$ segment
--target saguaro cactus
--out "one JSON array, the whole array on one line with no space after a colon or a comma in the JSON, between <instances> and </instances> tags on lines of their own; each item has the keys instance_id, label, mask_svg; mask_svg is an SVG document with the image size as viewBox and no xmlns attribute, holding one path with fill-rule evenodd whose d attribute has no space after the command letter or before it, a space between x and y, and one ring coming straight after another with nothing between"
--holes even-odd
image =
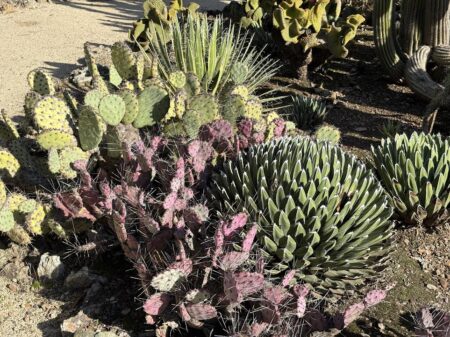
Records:
<instances>
[{"instance_id":1,"label":"saguaro cactus","mask_svg":"<svg viewBox=\"0 0 450 337\"><path fill-rule=\"evenodd\" d=\"M395 0L375 0L374 5L375 46L381 62L390 76L397 81L405 80L412 90L425 99L430 100L442 93L444 87L433 78L427 70L430 61L439 67L446 67L450 65L450 0L402 0L400 8L401 14L400 24L396 25L396 15L394 6Z\"/></svg>"}]
</instances>

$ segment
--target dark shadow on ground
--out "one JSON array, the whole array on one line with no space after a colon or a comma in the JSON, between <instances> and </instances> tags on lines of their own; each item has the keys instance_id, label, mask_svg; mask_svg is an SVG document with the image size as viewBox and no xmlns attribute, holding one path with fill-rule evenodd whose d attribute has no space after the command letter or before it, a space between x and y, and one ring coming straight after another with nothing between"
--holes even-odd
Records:
<instances>
[{"instance_id":1,"label":"dark shadow on ground","mask_svg":"<svg viewBox=\"0 0 450 337\"><path fill-rule=\"evenodd\" d=\"M143 16L142 1L126 0L115 0L93 1L84 2L73 0L68 1L57 1L55 4L67 6L81 10L82 10L104 14L104 19L100 20L103 24L111 27L115 31L120 31L127 32L131 27L133 21ZM111 12L108 8L114 8L116 12Z\"/></svg>"}]
</instances>

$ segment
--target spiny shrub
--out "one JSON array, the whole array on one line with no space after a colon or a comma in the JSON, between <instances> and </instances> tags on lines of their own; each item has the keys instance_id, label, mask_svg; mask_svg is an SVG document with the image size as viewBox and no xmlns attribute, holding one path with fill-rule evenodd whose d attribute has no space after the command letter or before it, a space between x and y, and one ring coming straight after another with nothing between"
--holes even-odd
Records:
<instances>
[{"instance_id":1,"label":"spiny shrub","mask_svg":"<svg viewBox=\"0 0 450 337\"><path fill-rule=\"evenodd\" d=\"M394 139L383 139L380 145L372 148L375 168L386 190L390 195L397 212L400 217L406 224L415 225L433 226L444 220L448 219L448 210L450 203L450 141L440 135L433 135L421 133L414 133L410 136L403 134L396 135Z\"/></svg>"},{"instance_id":2,"label":"spiny shrub","mask_svg":"<svg viewBox=\"0 0 450 337\"><path fill-rule=\"evenodd\" d=\"M284 138L253 147L233 160L226 162L222 171L213 177L210 189L212 204L221 213L248 211L252 220L258 223L258 243L269 262L269 271L276 276L284 275L288 270L294 269L298 278L312 285L317 292L342 292L345 288L363 283L365 279L376 274L377 267L385 258L390 248L389 239L392 234L392 225L389 220L392 214L392 209L382 187L368 169L354 157L325 142L316 143L306 138Z\"/></svg>"}]
</instances>

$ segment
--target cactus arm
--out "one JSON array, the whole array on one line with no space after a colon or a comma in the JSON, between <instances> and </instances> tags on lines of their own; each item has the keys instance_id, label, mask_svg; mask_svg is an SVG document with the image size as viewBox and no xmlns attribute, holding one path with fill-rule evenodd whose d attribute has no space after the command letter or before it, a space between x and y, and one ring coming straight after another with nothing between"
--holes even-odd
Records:
<instances>
[{"instance_id":1,"label":"cactus arm","mask_svg":"<svg viewBox=\"0 0 450 337\"><path fill-rule=\"evenodd\" d=\"M402 14L400 26L400 38L402 50L405 53L410 56L418 49L421 44L422 40L422 34L423 16L424 4L423 0L402 0Z\"/></svg>"},{"instance_id":2,"label":"cactus arm","mask_svg":"<svg viewBox=\"0 0 450 337\"><path fill-rule=\"evenodd\" d=\"M450 45L450 0L433 0L431 1L427 1L427 6L425 6L425 14L424 37L424 44L432 47L440 45Z\"/></svg>"},{"instance_id":3,"label":"cactus arm","mask_svg":"<svg viewBox=\"0 0 450 337\"><path fill-rule=\"evenodd\" d=\"M427 72L426 67L429 58L431 53L431 48L428 46L422 46L416 51L408 61L405 70L405 77L406 81L412 90L422 97L428 100L432 99L438 95L444 90L443 86L435 82L430 76Z\"/></svg>"},{"instance_id":4,"label":"cactus arm","mask_svg":"<svg viewBox=\"0 0 450 337\"><path fill-rule=\"evenodd\" d=\"M433 48L431 57L434 62L441 66L450 66L450 45L441 45Z\"/></svg>"},{"instance_id":5,"label":"cactus arm","mask_svg":"<svg viewBox=\"0 0 450 337\"><path fill-rule=\"evenodd\" d=\"M402 77L405 64L401 59L396 50L396 41L393 22L393 0L375 0L373 13L374 31L374 35L376 50L381 61L388 73L395 81L399 81Z\"/></svg>"}]
</instances>

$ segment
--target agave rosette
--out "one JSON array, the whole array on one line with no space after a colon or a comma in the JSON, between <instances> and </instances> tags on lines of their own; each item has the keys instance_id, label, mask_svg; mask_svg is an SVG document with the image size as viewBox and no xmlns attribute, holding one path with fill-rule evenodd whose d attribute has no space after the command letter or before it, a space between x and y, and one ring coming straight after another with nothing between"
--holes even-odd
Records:
<instances>
[{"instance_id":1,"label":"agave rosette","mask_svg":"<svg viewBox=\"0 0 450 337\"><path fill-rule=\"evenodd\" d=\"M318 292L332 291L338 293L349 287L356 286L372 275L385 259L389 250L389 239L392 234L392 224L389 220L393 211L385 192L371 171L354 157L327 143L317 143L307 138L284 138L250 148L248 152L240 154L235 161L226 162L221 173L215 175L210 190L213 204L222 213L246 210L259 225L258 241L264 255L268 258L273 275L282 275L285 271L294 269L298 279L311 284Z\"/></svg>"},{"instance_id":2,"label":"agave rosette","mask_svg":"<svg viewBox=\"0 0 450 337\"><path fill-rule=\"evenodd\" d=\"M397 134L394 139L383 139L380 145L372 150L374 158L374 164L385 188L391 196L395 207L402 220L409 224L414 224L430 226L448 217L448 209L450 202L450 141L439 135L429 135L422 133L414 133L409 137L405 134Z\"/></svg>"}]
</instances>

